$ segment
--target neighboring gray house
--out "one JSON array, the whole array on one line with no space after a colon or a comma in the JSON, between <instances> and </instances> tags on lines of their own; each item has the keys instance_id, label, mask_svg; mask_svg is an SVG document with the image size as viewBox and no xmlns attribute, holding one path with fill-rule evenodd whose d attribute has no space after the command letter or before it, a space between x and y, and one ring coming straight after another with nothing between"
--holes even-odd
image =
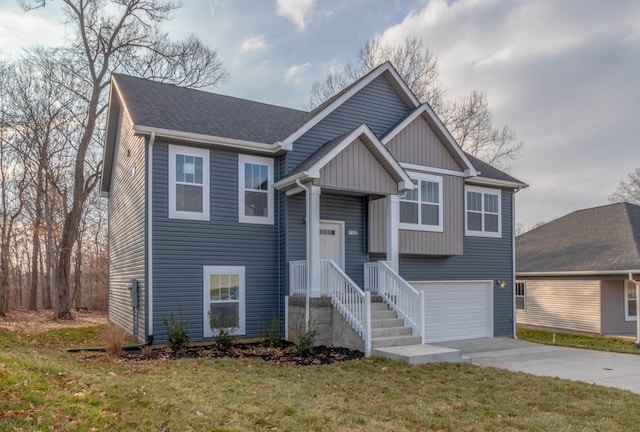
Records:
<instances>
[{"instance_id":1,"label":"neighboring gray house","mask_svg":"<svg viewBox=\"0 0 640 432\"><path fill-rule=\"evenodd\" d=\"M637 291L636 282L640 277L640 206L627 203L619 203L574 212L548 223L517 237L516 242L517 281L516 288L517 322L521 324L600 334L635 335L637 325Z\"/></svg>"},{"instance_id":2,"label":"neighboring gray house","mask_svg":"<svg viewBox=\"0 0 640 432\"><path fill-rule=\"evenodd\" d=\"M428 105L420 104L391 65L385 63L310 113L116 74L112 78L101 190L109 199L109 319L129 330L137 340L167 341L167 330L162 320L181 311L193 341L212 338L207 313L230 319L240 336L255 337L277 317L289 324L283 331L298 323L308 292L313 313L329 306L329 343L355 345L345 339L353 336L367 353L376 346L512 335L514 328L514 253L513 222L514 192L526 184L464 153ZM370 292L378 293L389 306L371 303ZM398 332L374 327L399 326ZM393 311L375 312L382 307Z\"/></svg>"}]
</instances>

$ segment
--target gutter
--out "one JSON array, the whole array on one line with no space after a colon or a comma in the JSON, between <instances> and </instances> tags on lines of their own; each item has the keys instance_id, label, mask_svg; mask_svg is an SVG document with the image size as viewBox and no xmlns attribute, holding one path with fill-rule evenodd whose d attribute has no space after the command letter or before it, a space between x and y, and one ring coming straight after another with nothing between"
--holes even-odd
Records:
<instances>
[{"instance_id":1,"label":"gutter","mask_svg":"<svg viewBox=\"0 0 640 432\"><path fill-rule=\"evenodd\" d=\"M270 144L256 142L237 139L227 138L195 133L138 125L133 126L134 133L141 135L149 135L155 133L156 136L169 139L191 141L206 144L216 145L246 150L252 150L270 154L274 154L292 149L292 147L282 143L280 141Z\"/></svg>"},{"instance_id":2,"label":"gutter","mask_svg":"<svg viewBox=\"0 0 640 432\"><path fill-rule=\"evenodd\" d=\"M473 184L489 186L504 187L512 188L516 190L524 189L529 187L529 185L524 183L505 180L492 179L488 178L480 177L471 177L465 179L465 183L469 183Z\"/></svg>"}]
</instances>

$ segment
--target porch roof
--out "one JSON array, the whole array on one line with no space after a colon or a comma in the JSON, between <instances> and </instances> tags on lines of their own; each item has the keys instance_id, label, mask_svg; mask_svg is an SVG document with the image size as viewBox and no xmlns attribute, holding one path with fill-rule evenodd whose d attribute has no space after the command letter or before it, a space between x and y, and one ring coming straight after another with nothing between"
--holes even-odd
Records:
<instances>
[{"instance_id":1,"label":"porch roof","mask_svg":"<svg viewBox=\"0 0 640 432\"><path fill-rule=\"evenodd\" d=\"M413 189L415 185L399 163L366 124L362 125L326 143L312 154L285 177L274 185L275 189L288 191L297 188L297 180L303 182L311 180L317 185L334 187L340 189L370 193L393 194ZM388 183L393 183L393 192L389 187ZM330 174L333 174L334 179L329 179Z\"/></svg>"}]
</instances>

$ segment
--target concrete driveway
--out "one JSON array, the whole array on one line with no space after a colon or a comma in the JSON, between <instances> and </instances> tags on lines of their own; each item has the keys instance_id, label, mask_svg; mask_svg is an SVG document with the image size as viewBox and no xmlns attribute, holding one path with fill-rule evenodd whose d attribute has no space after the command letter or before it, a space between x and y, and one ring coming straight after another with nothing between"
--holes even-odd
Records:
<instances>
[{"instance_id":1,"label":"concrete driveway","mask_svg":"<svg viewBox=\"0 0 640 432\"><path fill-rule=\"evenodd\" d=\"M463 355L471 358L473 364L484 366L490 366L542 376L556 377L590 383L627 390L640 394L640 355L614 353L581 349L560 347L544 345L507 338L494 338L492 339L478 339L440 343L436 345L461 350Z\"/></svg>"}]
</instances>

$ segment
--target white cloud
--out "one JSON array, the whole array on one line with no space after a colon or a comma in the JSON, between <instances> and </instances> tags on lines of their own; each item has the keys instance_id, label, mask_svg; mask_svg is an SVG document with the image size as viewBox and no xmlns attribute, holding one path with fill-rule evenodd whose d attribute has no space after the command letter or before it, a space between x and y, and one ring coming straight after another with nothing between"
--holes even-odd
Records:
<instances>
[{"instance_id":1,"label":"white cloud","mask_svg":"<svg viewBox=\"0 0 640 432\"><path fill-rule=\"evenodd\" d=\"M306 25L305 21L313 5L314 0L277 0L277 11L278 15L288 18L295 23L299 30L304 30Z\"/></svg>"},{"instance_id":2,"label":"white cloud","mask_svg":"<svg viewBox=\"0 0 640 432\"><path fill-rule=\"evenodd\" d=\"M311 65L311 64L307 62L301 65L294 65L288 68L285 73L285 82L296 86L302 84L304 80L304 75Z\"/></svg>"},{"instance_id":3,"label":"white cloud","mask_svg":"<svg viewBox=\"0 0 640 432\"><path fill-rule=\"evenodd\" d=\"M258 35L245 39L240 48L240 51L245 52L256 51L266 47L267 45L266 40L264 35Z\"/></svg>"},{"instance_id":4,"label":"white cloud","mask_svg":"<svg viewBox=\"0 0 640 432\"><path fill-rule=\"evenodd\" d=\"M14 12L0 10L0 54L7 56L13 56L17 54L22 50L34 45L54 46L62 43L65 35L64 27L54 22L41 17L34 13Z\"/></svg>"}]
</instances>

